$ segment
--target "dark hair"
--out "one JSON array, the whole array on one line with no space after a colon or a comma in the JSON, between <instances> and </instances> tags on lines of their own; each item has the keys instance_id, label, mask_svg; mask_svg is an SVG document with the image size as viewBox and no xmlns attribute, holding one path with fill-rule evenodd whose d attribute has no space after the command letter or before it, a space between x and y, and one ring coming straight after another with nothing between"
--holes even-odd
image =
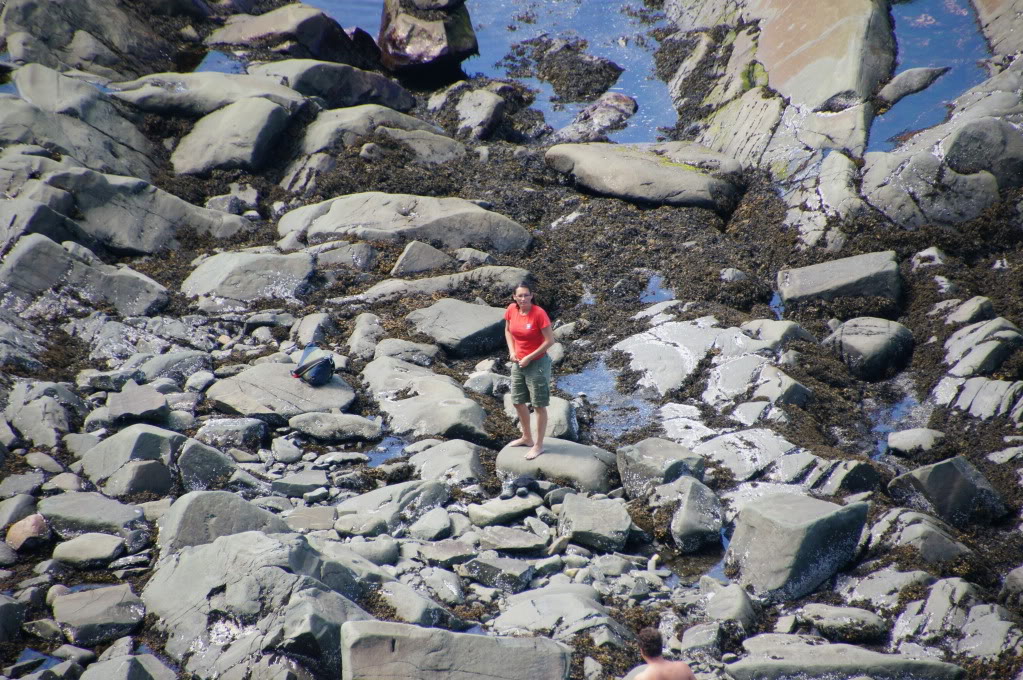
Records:
<instances>
[{"instance_id":1,"label":"dark hair","mask_svg":"<svg viewBox=\"0 0 1023 680\"><path fill-rule=\"evenodd\" d=\"M513 301L517 307L519 306L518 301L514 299L514 295L515 291L519 288L524 288L529 291L533 295L532 304L537 305L536 297L534 292L530 284L525 279L514 286L513 291L512 289Z\"/></svg>"},{"instance_id":2,"label":"dark hair","mask_svg":"<svg viewBox=\"0 0 1023 680\"><path fill-rule=\"evenodd\" d=\"M661 656L662 650L662 637L660 633L656 628L646 627L641 630L638 635L639 647L644 656L651 658L655 658Z\"/></svg>"}]
</instances>

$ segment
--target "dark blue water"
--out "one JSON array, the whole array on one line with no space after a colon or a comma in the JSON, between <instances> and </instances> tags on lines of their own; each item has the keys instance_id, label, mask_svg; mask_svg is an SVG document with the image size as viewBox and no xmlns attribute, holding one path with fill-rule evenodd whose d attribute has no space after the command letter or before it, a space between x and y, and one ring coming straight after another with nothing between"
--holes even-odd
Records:
<instances>
[{"instance_id":1,"label":"dark blue water","mask_svg":"<svg viewBox=\"0 0 1023 680\"><path fill-rule=\"evenodd\" d=\"M639 104L639 111L630 119L627 127L610 135L611 139L620 142L656 142L658 128L674 126L677 117L665 84L653 76L653 53L658 43L646 33L665 24L663 17L652 24L625 13L643 9L640 0L468 0L467 5L479 45L480 55L463 63L463 70L470 75L480 74L494 78L507 78L507 71L496 64L509 53L512 45L546 34L552 38L585 38L588 42L587 53L612 60L626 70L611 89L635 98ZM308 4L321 8L346 28L358 26L376 38L379 33L382 0L310 0ZM557 129L570 123L586 103L554 104L554 91L548 84L533 78L517 79L538 92L534 107L543 112L547 123Z\"/></svg>"},{"instance_id":2,"label":"dark blue water","mask_svg":"<svg viewBox=\"0 0 1023 680\"><path fill-rule=\"evenodd\" d=\"M378 444L371 449L364 451L365 455L369 456L370 460L368 464L369 467L376 467L381 465L396 457L403 455L404 449L408 442L400 438L392 436L387 436Z\"/></svg>"},{"instance_id":3,"label":"dark blue water","mask_svg":"<svg viewBox=\"0 0 1023 680\"><path fill-rule=\"evenodd\" d=\"M628 431L646 426L653 420L655 407L651 402L633 395L622 394L616 387L617 373L608 367L602 357L587 365L580 373L564 375L555 381L558 388L572 395L583 393L588 401L597 407L591 431L595 443L612 442Z\"/></svg>"},{"instance_id":4,"label":"dark blue water","mask_svg":"<svg viewBox=\"0 0 1023 680\"><path fill-rule=\"evenodd\" d=\"M951 67L949 71L922 92L905 97L887 112L875 119L870 132L869 151L891 151L897 144L894 138L907 132L932 127L946 120L950 103L965 91L986 79L987 71L977 63L991 55L979 28L971 0L913 0L891 6L898 49L896 73L915 67Z\"/></svg>"},{"instance_id":5,"label":"dark blue water","mask_svg":"<svg viewBox=\"0 0 1023 680\"><path fill-rule=\"evenodd\" d=\"M779 292L775 291L769 303L769 307L775 315L777 320L783 319L784 313L784 303Z\"/></svg>"}]
</instances>

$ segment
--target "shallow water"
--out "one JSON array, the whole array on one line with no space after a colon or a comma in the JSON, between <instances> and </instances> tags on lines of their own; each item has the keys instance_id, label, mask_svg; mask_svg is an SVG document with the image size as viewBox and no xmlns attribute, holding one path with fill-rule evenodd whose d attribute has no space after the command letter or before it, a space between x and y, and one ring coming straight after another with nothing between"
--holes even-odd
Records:
<instances>
[{"instance_id":1,"label":"shallow water","mask_svg":"<svg viewBox=\"0 0 1023 680\"><path fill-rule=\"evenodd\" d=\"M646 33L666 23L662 17L652 24L626 13L644 9L640 0L468 0L467 5L479 45L480 55L464 62L463 69L470 76L478 74L493 78L507 78L507 70L496 64L509 53L513 44L544 35L567 38L584 38L589 42L587 53L609 59L625 69L611 90L631 96L639 102L639 111L630 119L627 127L609 136L617 142L656 142L658 128L674 126L677 117L665 84L653 76L653 53L658 44ZM382 2L378 0L311 0L308 4L321 8L345 27L358 26L376 38L379 31ZM518 79L538 92L535 108L543 112L547 123L556 129L567 125L587 103L571 103L560 105L551 101L555 93L549 85L533 78Z\"/></svg>"},{"instance_id":2,"label":"shallow water","mask_svg":"<svg viewBox=\"0 0 1023 680\"><path fill-rule=\"evenodd\" d=\"M664 287L664 279L662 275L654 273L650 277L646 287L640 296L640 302L647 303L653 303L662 302L675 299L674 290Z\"/></svg>"},{"instance_id":3,"label":"shallow water","mask_svg":"<svg viewBox=\"0 0 1023 680\"><path fill-rule=\"evenodd\" d=\"M871 426L868 443L871 457L877 459L888 452L887 438L890 433L918 427L925 427L930 417L933 406L921 402L916 396L912 378L905 372L888 381L887 385L893 393L901 395L898 399L885 402L880 402L874 399L865 400L864 404L866 419Z\"/></svg>"},{"instance_id":4,"label":"shallow water","mask_svg":"<svg viewBox=\"0 0 1023 680\"><path fill-rule=\"evenodd\" d=\"M242 74L246 72L246 64L242 59L232 53L215 50L210 50L204 57L200 63L194 70L194 72L216 72L225 73Z\"/></svg>"},{"instance_id":5,"label":"shallow water","mask_svg":"<svg viewBox=\"0 0 1023 680\"><path fill-rule=\"evenodd\" d=\"M581 372L562 376L555 381L558 388L573 395L585 394L587 400L596 407L591 433L596 442L613 442L629 430L645 427L653 421L656 407L650 402L637 396L622 394L616 387L617 372L607 366L603 356L586 366Z\"/></svg>"},{"instance_id":6,"label":"shallow water","mask_svg":"<svg viewBox=\"0 0 1023 680\"><path fill-rule=\"evenodd\" d=\"M987 79L987 71L977 62L991 55L977 22L976 12L970 0L912 0L891 5L898 51L895 73L918 67L951 67L948 71L927 89L904 98L884 114L876 118L871 128L868 151L889 151L897 146L895 138L907 132L928 128L941 123L947 118L949 104L963 92Z\"/></svg>"},{"instance_id":7,"label":"shallow water","mask_svg":"<svg viewBox=\"0 0 1023 680\"><path fill-rule=\"evenodd\" d=\"M410 442L395 436L387 436L378 444L371 449L364 452L371 459L368 463L368 467L376 467L383 464L396 457L403 455L405 446Z\"/></svg>"}]
</instances>

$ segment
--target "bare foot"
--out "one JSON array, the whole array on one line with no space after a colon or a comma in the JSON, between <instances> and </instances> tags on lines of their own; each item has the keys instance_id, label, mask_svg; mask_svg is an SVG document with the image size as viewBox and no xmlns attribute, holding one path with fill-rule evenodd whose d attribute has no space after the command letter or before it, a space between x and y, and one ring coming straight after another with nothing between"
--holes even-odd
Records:
<instances>
[{"instance_id":1,"label":"bare foot","mask_svg":"<svg viewBox=\"0 0 1023 680\"><path fill-rule=\"evenodd\" d=\"M525 456L525 460L530 460L534 459L543 453L544 453L544 448L534 445L530 449Z\"/></svg>"},{"instance_id":2,"label":"bare foot","mask_svg":"<svg viewBox=\"0 0 1023 680\"><path fill-rule=\"evenodd\" d=\"M534 445L532 441L524 437L521 437L509 443L508 446L513 447L517 447L524 446L531 447Z\"/></svg>"}]
</instances>

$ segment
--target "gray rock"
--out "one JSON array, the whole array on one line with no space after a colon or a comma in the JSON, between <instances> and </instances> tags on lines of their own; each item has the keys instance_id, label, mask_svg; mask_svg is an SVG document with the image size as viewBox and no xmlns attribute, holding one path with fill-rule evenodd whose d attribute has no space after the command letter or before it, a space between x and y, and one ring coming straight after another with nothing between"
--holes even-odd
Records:
<instances>
[{"instance_id":1,"label":"gray rock","mask_svg":"<svg viewBox=\"0 0 1023 680\"><path fill-rule=\"evenodd\" d=\"M932 68L920 67L907 69L894 76L878 93L878 97L891 106L898 102L905 96L919 92L925 89L948 71L949 67L938 67Z\"/></svg>"},{"instance_id":2,"label":"gray rock","mask_svg":"<svg viewBox=\"0 0 1023 680\"><path fill-rule=\"evenodd\" d=\"M600 602L599 594L590 586L581 584L551 585L509 596L507 607L493 621L493 629L500 634L513 635L535 634L544 631L554 639L568 640L577 633L601 626L607 626L613 630L620 630L620 626L610 617L609 612Z\"/></svg>"},{"instance_id":3,"label":"gray rock","mask_svg":"<svg viewBox=\"0 0 1023 680\"><path fill-rule=\"evenodd\" d=\"M378 592L383 601L394 609L396 618L400 621L420 626L441 628L462 627L461 622L446 609L437 603L421 594L410 586L396 581L392 581L382 585Z\"/></svg>"},{"instance_id":4,"label":"gray rock","mask_svg":"<svg viewBox=\"0 0 1023 680\"><path fill-rule=\"evenodd\" d=\"M289 54L345 64L368 65L357 46L336 21L320 9L301 3L293 3L259 15L238 14L231 16L226 24L209 35L204 42L208 45L255 45L270 46Z\"/></svg>"},{"instance_id":5,"label":"gray rock","mask_svg":"<svg viewBox=\"0 0 1023 680\"><path fill-rule=\"evenodd\" d=\"M632 524L631 518L623 503L615 499L596 500L587 498L577 494L570 494L564 498L558 520L558 536L566 536L573 542L605 552L620 551L627 541Z\"/></svg>"},{"instance_id":6,"label":"gray rock","mask_svg":"<svg viewBox=\"0 0 1023 680\"><path fill-rule=\"evenodd\" d=\"M46 480L45 474L39 471L9 475L0 481L0 498L9 499L20 496L31 496L35 495Z\"/></svg>"},{"instance_id":7,"label":"gray rock","mask_svg":"<svg viewBox=\"0 0 1023 680\"><path fill-rule=\"evenodd\" d=\"M446 539L421 546L420 555L427 563L447 568L466 562L476 556L478 551L474 545L466 542L454 539Z\"/></svg>"},{"instance_id":8,"label":"gray rock","mask_svg":"<svg viewBox=\"0 0 1023 680\"><path fill-rule=\"evenodd\" d=\"M739 568L739 583L752 586L758 596L776 600L794 599L810 592L845 565L853 556L866 518L867 506L864 502L841 506L804 496L782 494L765 497L759 504L746 506L739 514L733 536L726 555L727 562Z\"/></svg>"},{"instance_id":9,"label":"gray rock","mask_svg":"<svg viewBox=\"0 0 1023 680\"><path fill-rule=\"evenodd\" d=\"M179 497L161 518L157 543L164 554L172 554L187 547L208 544L220 537L250 531L263 531L267 533L280 533L292 531L285 522L273 514L250 503L235 494L224 491L194 491Z\"/></svg>"},{"instance_id":10,"label":"gray rock","mask_svg":"<svg viewBox=\"0 0 1023 680\"><path fill-rule=\"evenodd\" d=\"M4 530L10 525L35 513L36 501L32 495L26 494L15 494L0 501L0 531Z\"/></svg>"},{"instance_id":11,"label":"gray rock","mask_svg":"<svg viewBox=\"0 0 1023 680\"><path fill-rule=\"evenodd\" d=\"M602 143L557 145L548 150L545 156L547 163L557 171L571 175L577 183L593 191L640 203L693 206L729 213L738 198L738 189L728 181L715 177L712 173L738 171L739 165L735 160L695 144L686 142L668 142L659 144L615 145Z\"/></svg>"},{"instance_id":12,"label":"gray rock","mask_svg":"<svg viewBox=\"0 0 1023 680\"><path fill-rule=\"evenodd\" d=\"M78 680L132 680L137 677L146 680L174 680L178 675L153 654L138 654L140 655L117 656L90 663Z\"/></svg>"},{"instance_id":13,"label":"gray rock","mask_svg":"<svg viewBox=\"0 0 1023 680\"><path fill-rule=\"evenodd\" d=\"M901 293L901 283L894 251L884 251L849 257L800 268L781 270L777 274L779 292L784 303L797 302L818 298L828 300L840 297L861 296L878 296L897 300Z\"/></svg>"},{"instance_id":14,"label":"gray rock","mask_svg":"<svg viewBox=\"0 0 1023 680\"><path fill-rule=\"evenodd\" d=\"M81 458L84 473L94 484L101 485L116 472L131 461L158 461L168 468L176 462L178 452L186 441L185 437L177 433L147 424L136 424L128 427L102 441L87 451Z\"/></svg>"},{"instance_id":15,"label":"gray rock","mask_svg":"<svg viewBox=\"0 0 1023 680\"><path fill-rule=\"evenodd\" d=\"M227 298L232 301L247 302L263 298L279 298L288 299L305 290L314 269L313 259L306 253L282 255L236 252L225 252L205 259L181 284L181 292L189 297L206 296Z\"/></svg>"},{"instance_id":16,"label":"gray rock","mask_svg":"<svg viewBox=\"0 0 1023 680\"><path fill-rule=\"evenodd\" d=\"M359 140L374 134L379 130L387 130L392 136L395 130L428 132L440 136L444 134L443 129L414 117L380 105L368 104L340 109L321 111L312 123L306 128L301 145L302 152L307 155L315 154L327 150L339 142L345 146L352 146ZM296 169L293 165L290 170L292 174Z\"/></svg>"},{"instance_id":17,"label":"gray rock","mask_svg":"<svg viewBox=\"0 0 1023 680\"><path fill-rule=\"evenodd\" d=\"M923 561L930 564L940 564L971 555L972 551L953 537L953 530L947 524L926 514L910 511L904 508L896 508L884 514L871 528L869 541L871 546L883 550L901 546L909 546L915 549Z\"/></svg>"},{"instance_id":18,"label":"gray rock","mask_svg":"<svg viewBox=\"0 0 1023 680\"><path fill-rule=\"evenodd\" d=\"M53 559L83 569L89 569L106 565L123 554L125 550L125 543L123 537L99 533L85 533L57 545L53 552Z\"/></svg>"},{"instance_id":19,"label":"gray rock","mask_svg":"<svg viewBox=\"0 0 1023 680\"><path fill-rule=\"evenodd\" d=\"M579 434L579 427L576 413L575 404L571 401L552 395L547 410L548 419L545 431L545 442L549 439L577 440ZM490 381L492 391L504 391L503 404L505 414L520 428L520 423L517 412L512 402L510 391L510 378L506 376L495 375ZM559 345L555 345L547 353L553 360L554 349Z\"/></svg>"},{"instance_id":20,"label":"gray rock","mask_svg":"<svg viewBox=\"0 0 1023 680\"><path fill-rule=\"evenodd\" d=\"M425 541L433 541L446 538L450 535L452 526L450 516L444 508L438 507L430 510L412 524L408 529L408 535L413 538Z\"/></svg>"},{"instance_id":21,"label":"gray rock","mask_svg":"<svg viewBox=\"0 0 1023 680\"><path fill-rule=\"evenodd\" d=\"M71 538L84 532L118 533L123 535L142 524L143 514L141 509L134 505L125 505L94 492L68 492L41 499L37 506L38 513L44 516L52 529L62 538Z\"/></svg>"},{"instance_id":22,"label":"gray rock","mask_svg":"<svg viewBox=\"0 0 1023 680\"><path fill-rule=\"evenodd\" d=\"M113 96L129 103L145 112L166 115L186 115L194 117L202 117L243 100L261 98L293 112L302 107L306 99L294 90L274 83L266 78L246 75L211 72L193 73L161 73L144 76L135 80L111 84Z\"/></svg>"},{"instance_id":23,"label":"gray rock","mask_svg":"<svg viewBox=\"0 0 1023 680\"><path fill-rule=\"evenodd\" d=\"M737 480L746 480L754 476L782 457L797 450L796 446L771 430L760 428L756 428L726 434L711 438L692 448L694 454L720 463L734 475Z\"/></svg>"},{"instance_id":24,"label":"gray rock","mask_svg":"<svg viewBox=\"0 0 1023 680\"><path fill-rule=\"evenodd\" d=\"M480 504L470 504L467 509L469 519L475 526L484 527L512 522L526 515L531 514L539 507L543 505L543 499L533 493L523 497L515 496L508 499L493 499Z\"/></svg>"},{"instance_id":25,"label":"gray rock","mask_svg":"<svg viewBox=\"0 0 1023 680\"><path fill-rule=\"evenodd\" d=\"M934 660L891 654L883 654L847 644L822 644L820 638L812 636L765 633L743 641L743 646L749 654L738 661L726 665L726 672L736 680L779 680L798 672L815 677L838 677L851 679L864 676L875 678L901 678L907 680L961 680L966 672L958 666Z\"/></svg>"},{"instance_id":26,"label":"gray rock","mask_svg":"<svg viewBox=\"0 0 1023 680\"><path fill-rule=\"evenodd\" d=\"M568 676L571 655L568 647L560 643L541 638L532 639L467 635L406 624L378 621L349 622L342 626L342 663L346 676L370 679L414 680L439 674L454 677L475 675L484 665L496 680L510 680L526 677L542 680L560 680Z\"/></svg>"},{"instance_id":27,"label":"gray rock","mask_svg":"<svg viewBox=\"0 0 1023 680\"><path fill-rule=\"evenodd\" d=\"M429 307L412 312L405 318L419 332L432 338L451 354L458 357L470 356L490 352L502 345L504 338L504 309L467 303L451 298L446 298L438 301Z\"/></svg>"},{"instance_id":28,"label":"gray rock","mask_svg":"<svg viewBox=\"0 0 1023 680\"><path fill-rule=\"evenodd\" d=\"M839 607L816 603L811 603L803 606L799 613L800 620L814 627L825 637L833 641L856 643L868 643L884 637L888 632L889 627L883 619L875 613L855 607Z\"/></svg>"},{"instance_id":29,"label":"gray rock","mask_svg":"<svg viewBox=\"0 0 1023 680\"><path fill-rule=\"evenodd\" d=\"M357 358L364 359L374 358L377 343L385 333L378 316L364 311L356 317L354 328L347 342L350 354Z\"/></svg>"},{"instance_id":30,"label":"gray rock","mask_svg":"<svg viewBox=\"0 0 1023 680\"><path fill-rule=\"evenodd\" d=\"M271 655L299 649L322 664L321 668L335 676L340 673L340 625L346 621L370 618L347 596L358 597L360 585L356 573L349 565L314 548L299 534L275 534L271 536L257 530L220 537L211 543L187 548L161 563L147 584L142 596L149 612L158 617L156 628L169 634L165 649L170 658L183 663L182 672L219 676L240 665L248 667L265 654ZM226 619L239 626L245 620L253 629L226 640L215 633ZM196 655L188 653L196 641L213 649L213 655ZM210 592L215 593L215 609L207 603ZM255 641L266 640L269 647Z\"/></svg>"},{"instance_id":31,"label":"gray rock","mask_svg":"<svg viewBox=\"0 0 1023 680\"><path fill-rule=\"evenodd\" d=\"M492 92L485 90L473 90L463 94L459 99L455 107L455 113L458 119L457 130L459 135L466 135L475 139L482 139L488 137L490 133L500 122L503 116L506 104L503 98Z\"/></svg>"},{"instance_id":32,"label":"gray rock","mask_svg":"<svg viewBox=\"0 0 1023 680\"><path fill-rule=\"evenodd\" d=\"M480 550L495 550L502 553L518 554L523 553L535 553L546 547L547 541L532 532L501 526L487 526L480 534Z\"/></svg>"},{"instance_id":33,"label":"gray rock","mask_svg":"<svg viewBox=\"0 0 1023 680\"><path fill-rule=\"evenodd\" d=\"M422 164L433 165L445 163L462 158L467 152L465 145L449 137L426 130L407 130L378 126L376 130L377 134L396 140L409 148L415 156L415 161Z\"/></svg>"},{"instance_id":34,"label":"gray rock","mask_svg":"<svg viewBox=\"0 0 1023 680\"><path fill-rule=\"evenodd\" d=\"M340 523L348 516L373 519L382 525L382 530L394 531L403 523L413 522L434 507L445 505L450 496L448 488L442 483L431 481L412 481L389 485L341 502L336 506Z\"/></svg>"},{"instance_id":35,"label":"gray rock","mask_svg":"<svg viewBox=\"0 0 1023 680\"><path fill-rule=\"evenodd\" d=\"M757 621L757 612L752 602L744 589L738 584L722 585L712 578L704 575L699 582L701 592L705 593L708 598L706 606L707 616L714 620L725 622L735 622L745 631L751 631L755 628Z\"/></svg>"},{"instance_id":36,"label":"gray rock","mask_svg":"<svg viewBox=\"0 0 1023 680\"><path fill-rule=\"evenodd\" d=\"M289 427L315 439L329 443L334 443L355 440L370 440L377 439L381 436L382 428L380 422L363 417L349 414L321 413L307 413L292 417L288 423Z\"/></svg>"},{"instance_id":37,"label":"gray rock","mask_svg":"<svg viewBox=\"0 0 1023 680\"><path fill-rule=\"evenodd\" d=\"M0 140L7 146L22 144L35 145L49 149L68 157L77 164L99 172L141 178L133 182L144 184L155 172L154 164L144 153L127 145L124 140L118 139L73 116L44 110L12 94L2 94L0 98Z\"/></svg>"},{"instance_id":38,"label":"gray rock","mask_svg":"<svg viewBox=\"0 0 1023 680\"><path fill-rule=\"evenodd\" d=\"M962 637L954 647L962 654L988 661L996 661L1007 649L1018 653L1023 647L1023 633L1010 612L1003 607L991 604L982 604L971 607L966 621L961 630Z\"/></svg>"},{"instance_id":39,"label":"gray rock","mask_svg":"<svg viewBox=\"0 0 1023 680\"><path fill-rule=\"evenodd\" d=\"M118 392L114 392L108 395L107 406L110 416L114 421L123 420L133 421L140 420L159 422L165 419L171 410L168 404L167 397L150 386L140 386L133 380L128 380Z\"/></svg>"},{"instance_id":40,"label":"gray rock","mask_svg":"<svg viewBox=\"0 0 1023 680\"><path fill-rule=\"evenodd\" d=\"M949 634L959 637L972 607L980 603L980 592L976 586L960 578L947 578L935 582L930 588L925 600L912 600L899 615L892 628L892 640L897 643L913 640L927 643Z\"/></svg>"},{"instance_id":41,"label":"gray rock","mask_svg":"<svg viewBox=\"0 0 1023 680\"><path fill-rule=\"evenodd\" d=\"M327 384L314 388L291 376L291 366L280 364L262 364L252 367L235 376L218 381L207 392L207 399L219 409L229 413L262 419L274 425L283 425L291 418L301 414L313 412L327 412L333 409L345 410L354 399L354 390L336 374Z\"/></svg>"},{"instance_id":42,"label":"gray rock","mask_svg":"<svg viewBox=\"0 0 1023 680\"><path fill-rule=\"evenodd\" d=\"M478 403L465 397L461 390L437 381L430 380L417 383L418 396L396 401L384 401L380 403L380 409L389 415L391 431L397 434L406 434L416 438L439 436L458 438L480 439L487 436L484 426L485 413Z\"/></svg>"},{"instance_id":43,"label":"gray rock","mask_svg":"<svg viewBox=\"0 0 1023 680\"><path fill-rule=\"evenodd\" d=\"M451 607L465 602L465 597L460 578L452 572L434 567L427 567L420 572L420 576L427 587L438 599Z\"/></svg>"},{"instance_id":44,"label":"gray rock","mask_svg":"<svg viewBox=\"0 0 1023 680\"><path fill-rule=\"evenodd\" d=\"M24 603L18 601L6 595L0 594L0 641L5 642L11 642L17 640L20 634L21 625L24 617L26 607Z\"/></svg>"},{"instance_id":45,"label":"gray rock","mask_svg":"<svg viewBox=\"0 0 1023 680\"><path fill-rule=\"evenodd\" d=\"M410 464L414 466L421 479L428 480L442 481L456 485L463 485L480 481L484 478L485 474L480 455L486 449L465 441L454 439L429 448L416 454L409 459Z\"/></svg>"},{"instance_id":46,"label":"gray rock","mask_svg":"<svg viewBox=\"0 0 1023 680\"><path fill-rule=\"evenodd\" d=\"M914 345L913 336L910 330L897 322L871 317L860 317L844 322L834 333L824 340L822 344L831 347L854 374L866 380L877 380L887 376L890 372L899 370L908 362Z\"/></svg>"},{"instance_id":47,"label":"gray rock","mask_svg":"<svg viewBox=\"0 0 1023 680\"><path fill-rule=\"evenodd\" d=\"M552 143L560 144L564 143L607 142L607 133L625 126L625 122L639 109L636 100L620 92L605 92L597 100L579 112L570 124L554 132L550 139Z\"/></svg>"},{"instance_id":48,"label":"gray rock","mask_svg":"<svg viewBox=\"0 0 1023 680\"><path fill-rule=\"evenodd\" d=\"M689 449L669 440L658 438L647 438L635 444L620 448L617 452L617 467L625 490L630 498L641 498L647 495L655 486L672 482L685 475L701 479L705 465L703 459L697 456Z\"/></svg>"},{"instance_id":49,"label":"gray rock","mask_svg":"<svg viewBox=\"0 0 1023 680\"><path fill-rule=\"evenodd\" d=\"M610 490L610 477L612 469L616 464L615 455L602 449L554 438L547 438L544 443L545 453L531 460L525 460L525 447L505 447L498 454L496 464L498 471L513 476L524 475L549 479L566 479L580 491L603 493Z\"/></svg>"},{"instance_id":50,"label":"gray rock","mask_svg":"<svg viewBox=\"0 0 1023 680\"><path fill-rule=\"evenodd\" d=\"M672 517L669 529L673 540L680 551L685 553L698 551L705 546L718 544L721 539L722 517L723 513L720 502L714 492L693 477L683 477L672 485L678 488L679 505Z\"/></svg>"},{"instance_id":51,"label":"gray rock","mask_svg":"<svg viewBox=\"0 0 1023 680\"><path fill-rule=\"evenodd\" d=\"M534 569L530 561L498 556L493 552L484 552L474 559L461 565L456 568L457 573L478 583L510 593L517 593L526 589L533 577Z\"/></svg>"},{"instance_id":52,"label":"gray rock","mask_svg":"<svg viewBox=\"0 0 1023 680\"><path fill-rule=\"evenodd\" d=\"M890 451L897 455L911 456L917 453L930 451L943 440L945 436L944 432L926 428L913 428L889 433L886 441Z\"/></svg>"},{"instance_id":53,"label":"gray rock","mask_svg":"<svg viewBox=\"0 0 1023 680\"><path fill-rule=\"evenodd\" d=\"M162 377L171 378L176 382L180 382L195 373L204 370L210 370L213 366L212 358L207 352L185 350L181 351L174 351L154 356L141 356L142 361L137 366L138 370L142 372L147 382L151 382Z\"/></svg>"},{"instance_id":54,"label":"gray rock","mask_svg":"<svg viewBox=\"0 0 1023 680\"><path fill-rule=\"evenodd\" d=\"M209 114L197 121L189 133L180 140L170 158L176 174L205 174L213 170L241 169L255 172L261 170L267 162L271 148L288 123L289 115L285 108L266 99L256 97L237 101Z\"/></svg>"},{"instance_id":55,"label":"gray rock","mask_svg":"<svg viewBox=\"0 0 1023 680\"><path fill-rule=\"evenodd\" d=\"M899 603L901 593L907 588L921 586L926 587L934 582L935 578L926 572L918 570L906 572L900 572L890 567L886 567L861 578L845 576L839 576L835 590L844 597L847 602L870 602L877 611L894 609Z\"/></svg>"},{"instance_id":56,"label":"gray rock","mask_svg":"<svg viewBox=\"0 0 1023 680\"><path fill-rule=\"evenodd\" d=\"M436 345L412 342L393 338L386 338L377 343L371 358L390 357L422 366L430 366L435 361L440 350Z\"/></svg>"},{"instance_id":57,"label":"gray rock","mask_svg":"<svg viewBox=\"0 0 1023 680\"><path fill-rule=\"evenodd\" d=\"M451 268L455 260L443 252L421 241L411 241L406 246L390 272L391 276L398 277L430 271Z\"/></svg>"},{"instance_id":58,"label":"gray rock","mask_svg":"<svg viewBox=\"0 0 1023 680\"><path fill-rule=\"evenodd\" d=\"M59 624L71 644L89 646L116 639L131 633L140 625L147 611L143 603L132 591L128 583L77 592L57 597L53 603L53 617Z\"/></svg>"},{"instance_id":59,"label":"gray rock","mask_svg":"<svg viewBox=\"0 0 1023 680\"><path fill-rule=\"evenodd\" d=\"M305 470L272 481L272 492L292 498L300 498L305 494L322 487L326 487L330 485L325 471L319 470Z\"/></svg>"},{"instance_id":60,"label":"gray rock","mask_svg":"<svg viewBox=\"0 0 1023 680\"><path fill-rule=\"evenodd\" d=\"M257 448L267 435L267 425L261 420L254 418L214 418L204 422L195 435L197 440L214 447L244 447L250 449Z\"/></svg>"},{"instance_id":61,"label":"gray rock","mask_svg":"<svg viewBox=\"0 0 1023 680\"><path fill-rule=\"evenodd\" d=\"M251 75L266 77L307 96L316 96L324 100L327 110L370 104L377 104L399 111L407 111L412 108L415 102L413 95L396 82L380 74L363 70L347 64L307 59L287 59L266 64L251 66L246 71Z\"/></svg>"},{"instance_id":62,"label":"gray rock","mask_svg":"<svg viewBox=\"0 0 1023 680\"><path fill-rule=\"evenodd\" d=\"M998 602L1011 607L1018 607L1023 598L1023 567L1018 567L1007 573L998 594Z\"/></svg>"},{"instance_id":63,"label":"gray rock","mask_svg":"<svg viewBox=\"0 0 1023 680\"><path fill-rule=\"evenodd\" d=\"M312 244L344 238L397 242L416 240L442 243L447 249L473 245L490 247L499 252L519 251L529 245L531 238L522 226L502 215L484 209L469 201L458 198L437 198L376 192L365 192L335 198L296 209L283 216L278 223L278 232L282 237L294 234Z\"/></svg>"},{"instance_id":64,"label":"gray rock","mask_svg":"<svg viewBox=\"0 0 1023 680\"><path fill-rule=\"evenodd\" d=\"M511 294L515 287L530 276L529 272L518 267L496 266L484 266L469 271L408 281L401 279L389 279L376 284L352 299L360 302L377 303L404 297L423 295L451 294L465 286L472 286L486 289L495 296L500 298Z\"/></svg>"},{"instance_id":65,"label":"gray rock","mask_svg":"<svg viewBox=\"0 0 1023 680\"><path fill-rule=\"evenodd\" d=\"M999 317L994 319L973 323L958 330L945 341L945 363L953 365L948 374L958 377L967 377L975 375L989 374L997 370L1008 356L1023 343L1023 338L1017 326L1004 318Z\"/></svg>"},{"instance_id":66,"label":"gray rock","mask_svg":"<svg viewBox=\"0 0 1023 680\"><path fill-rule=\"evenodd\" d=\"M179 454L177 464L179 476L183 487L186 491L203 490L216 486L224 485L238 469L233 459L216 449L203 444L190 438L182 448Z\"/></svg>"},{"instance_id":67,"label":"gray rock","mask_svg":"<svg viewBox=\"0 0 1023 680\"><path fill-rule=\"evenodd\" d=\"M897 502L915 507L921 511L933 514L954 525L961 526L998 519L1008 511L1001 497L986 478L962 455L941 462L920 467L908 473L898 476L889 483L889 491Z\"/></svg>"},{"instance_id":68,"label":"gray rock","mask_svg":"<svg viewBox=\"0 0 1023 680\"><path fill-rule=\"evenodd\" d=\"M1023 170L1023 135L1011 122L995 117L980 117L955 126L951 134L942 141L945 163L952 170L963 175L972 175L983 172L989 172L996 178L1000 189L1018 187L1021 183L1020 175Z\"/></svg>"},{"instance_id":69,"label":"gray rock","mask_svg":"<svg viewBox=\"0 0 1023 680\"><path fill-rule=\"evenodd\" d=\"M994 309L990 299L983 296L975 296L960 305L945 317L945 324L969 324L994 318Z\"/></svg>"},{"instance_id":70,"label":"gray rock","mask_svg":"<svg viewBox=\"0 0 1023 680\"><path fill-rule=\"evenodd\" d=\"M154 314L165 306L169 299L166 289L155 281L127 267L98 264L92 266L75 258L59 245L39 234L30 234L19 239L0 267L0 283L22 309L44 293L57 286L67 286L91 304L110 304L120 313L126 316Z\"/></svg>"}]
</instances>

